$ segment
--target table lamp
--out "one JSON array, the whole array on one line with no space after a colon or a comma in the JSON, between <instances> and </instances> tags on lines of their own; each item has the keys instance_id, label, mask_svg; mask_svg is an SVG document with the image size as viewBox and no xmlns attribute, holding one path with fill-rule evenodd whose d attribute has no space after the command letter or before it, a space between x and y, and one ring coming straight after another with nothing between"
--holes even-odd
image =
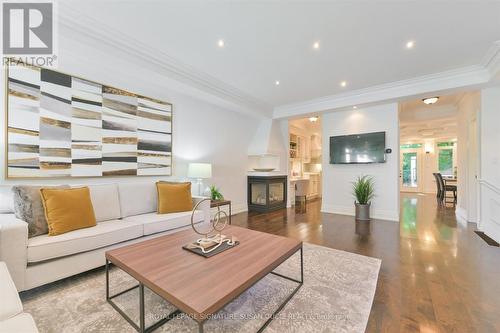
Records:
<instances>
[{"instance_id":1,"label":"table lamp","mask_svg":"<svg viewBox=\"0 0 500 333\"><path fill-rule=\"evenodd\" d=\"M203 179L211 178L212 176L212 165L209 163L189 163L188 168L188 172L187 176L190 178L194 178L197 179L198 191L198 195L202 196L202 189Z\"/></svg>"}]
</instances>

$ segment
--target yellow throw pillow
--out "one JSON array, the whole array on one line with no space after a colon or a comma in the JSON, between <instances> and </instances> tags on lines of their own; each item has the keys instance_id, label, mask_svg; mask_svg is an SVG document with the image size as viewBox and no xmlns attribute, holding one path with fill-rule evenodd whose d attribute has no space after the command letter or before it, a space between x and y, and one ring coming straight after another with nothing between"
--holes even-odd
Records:
<instances>
[{"instance_id":1,"label":"yellow throw pillow","mask_svg":"<svg viewBox=\"0 0 500 333\"><path fill-rule=\"evenodd\" d=\"M49 236L59 235L70 231L95 226L96 221L88 187L81 188L61 189L54 189L44 188L40 189L43 204L46 218L48 224Z\"/></svg>"},{"instance_id":2,"label":"yellow throw pillow","mask_svg":"<svg viewBox=\"0 0 500 333\"><path fill-rule=\"evenodd\" d=\"M160 214L189 211L192 209L191 184L190 182L183 183L161 182L156 182L158 197L158 206L157 213Z\"/></svg>"}]
</instances>

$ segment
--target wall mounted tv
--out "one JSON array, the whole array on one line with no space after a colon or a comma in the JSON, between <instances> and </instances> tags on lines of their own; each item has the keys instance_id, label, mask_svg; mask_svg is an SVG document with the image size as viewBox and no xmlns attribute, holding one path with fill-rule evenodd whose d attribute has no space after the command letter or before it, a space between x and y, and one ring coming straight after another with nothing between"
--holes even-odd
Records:
<instances>
[{"instance_id":1,"label":"wall mounted tv","mask_svg":"<svg viewBox=\"0 0 500 333\"><path fill-rule=\"evenodd\" d=\"M386 161L385 156L385 132L377 132L373 133L338 136L334 136L330 137L330 164L356 164L379 163L383 163Z\"/></svg>"}]
</instances>

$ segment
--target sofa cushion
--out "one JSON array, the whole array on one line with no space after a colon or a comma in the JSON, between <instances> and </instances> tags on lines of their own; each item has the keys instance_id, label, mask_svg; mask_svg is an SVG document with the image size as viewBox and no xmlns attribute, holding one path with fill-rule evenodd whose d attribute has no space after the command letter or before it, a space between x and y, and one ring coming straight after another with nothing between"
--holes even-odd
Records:
<instances>
[{"instance_id":1,"label":"sofa cushion","mask_svg":"<svg viewBox=\"0 0 500 333\"><path fill-rule=\"evenodd\" d=\"M144 235L149 235L186 226L191 224L191 211L187 211L185 212L181 212L165 214L150 213L141 215L127 217L122 221L128 221L136 223L142 223L144 230ZM195 216L195 223L203 221L203 211L196 211Z\"/></svg>"},{"instance_id":2,"label":"sofa cushion","mask_svg":"<svg viewBox=\"0 0 500 333\"><path fill-rule=\"evenodd\" d=\"M88 185L90 193L96 219L97 222L119 219L121 216L120 202L119 198L118 187L116 184L105 184L103 185Z\"/></svg>"},{"instance_id":3,"label":"sofa cushion","mask_svg":"<svg viewBox=\"0 0 500 333\"><path fill-rule=\"evenodd\" d=\"M151 182L139 183L121 183L118 185L121 210L121 217L124 217L156 212L157 208L157 194L156 185L152 180Z\"/></svg>"},{"instance_id":4,"label":"sofa cushion","mask_svg":"<svg viewBox=\"0 0 500 333\"><path fill-rule=\"evenodd\" d=\"M143 236L143 227L140 223L136 223L132 221L114 220L102 222L91 228L80 229L56 236L41 235L28 240L28 245L27 254L29 263L38 262L96 249Z\"/></svg>"},{"instance_id":5,"label":"sofa cushion","mask_svg":"<svg viewBox=\"0 0 500 333\"><path fill-rule=\"evenodd\" d=\"M43 186L19 185L12 187L14 207L15 216L19 219L25 221L28 225L29 237L32 237L48 233L48 226L40 193L40 189L45 188L51 189L56 188L60 188L64 189L69 187L68 185L56 186Z\"/></svg>"},{"instance_id":6,"label":"sofa cushion","mask_svg":"<svg viewBox=\"0 0 500 333\"><path fill-rule=\"evenodd\" d=\"M83 188L61 189L41 189L40 191L47 221L49 230L49 236L53 236L84 228L92 227L96 225L96 221L88 187Z\"/></svg>"},{"instance_id":7,"label":"sofa cushion","mask_svg":"<svg viewBox=\"0 0 500 333\"><path fill-rule=\"evenodd\" d=\"M13 196L12 187L10 186L0 186L0 214L13 213L14 211L14 207Z\"/></svg>"},{"instance_id":8,"label":"sofa cushion","mask_svg":"<svg viewBox=\"0 0 500 333\"><path fill-rule=\"evenodd\" d=\"M0 321L0 333L10 333L14 332L31 333L37 333L39 332L35 323L31 315L27 313L23 313L4 321Z\"/></svg>"},{"instance_id":9,"label":"sofa cushion","mask_svg":"<svg viewBox=\"0 0 500 333\"><path fill-rule=\"evenodd\" d=\"M189 182L178 183L166 182L158 182L156 183L158 195L158 206L157 213L162 214L166 214L171 213L188 211L193 208L193 204L191 194L191 183Z\"/></svg>"},{"instance_id":10,"label":"sofa cushion","mask_svg":"<svg viewBox=\"0 0 500 333\"><path fill-rule=\"evenodd\" d=\"M0 321L8 319L22 312L23 308L15 285L4 262L0 262L0 294L2 299L0 303Z\"/></svg>"}]
</instances>

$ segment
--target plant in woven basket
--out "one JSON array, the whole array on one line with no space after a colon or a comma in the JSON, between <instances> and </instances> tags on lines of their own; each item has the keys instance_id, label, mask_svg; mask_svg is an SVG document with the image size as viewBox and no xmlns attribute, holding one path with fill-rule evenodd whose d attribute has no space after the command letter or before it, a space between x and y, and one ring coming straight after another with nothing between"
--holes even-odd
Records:
<instances>
[{"instance_id":1,"label":"plant in woven basket","mask_svg":"<svg viewBox=\"0 0 500 333\"><path fill-rule=\"evenodd\" d=\"M221 194L219 190L215 185L211 185L210 188L211 199L214 200L223 200L224 198L222 194Z\"/></svg>"}]
</instances>

